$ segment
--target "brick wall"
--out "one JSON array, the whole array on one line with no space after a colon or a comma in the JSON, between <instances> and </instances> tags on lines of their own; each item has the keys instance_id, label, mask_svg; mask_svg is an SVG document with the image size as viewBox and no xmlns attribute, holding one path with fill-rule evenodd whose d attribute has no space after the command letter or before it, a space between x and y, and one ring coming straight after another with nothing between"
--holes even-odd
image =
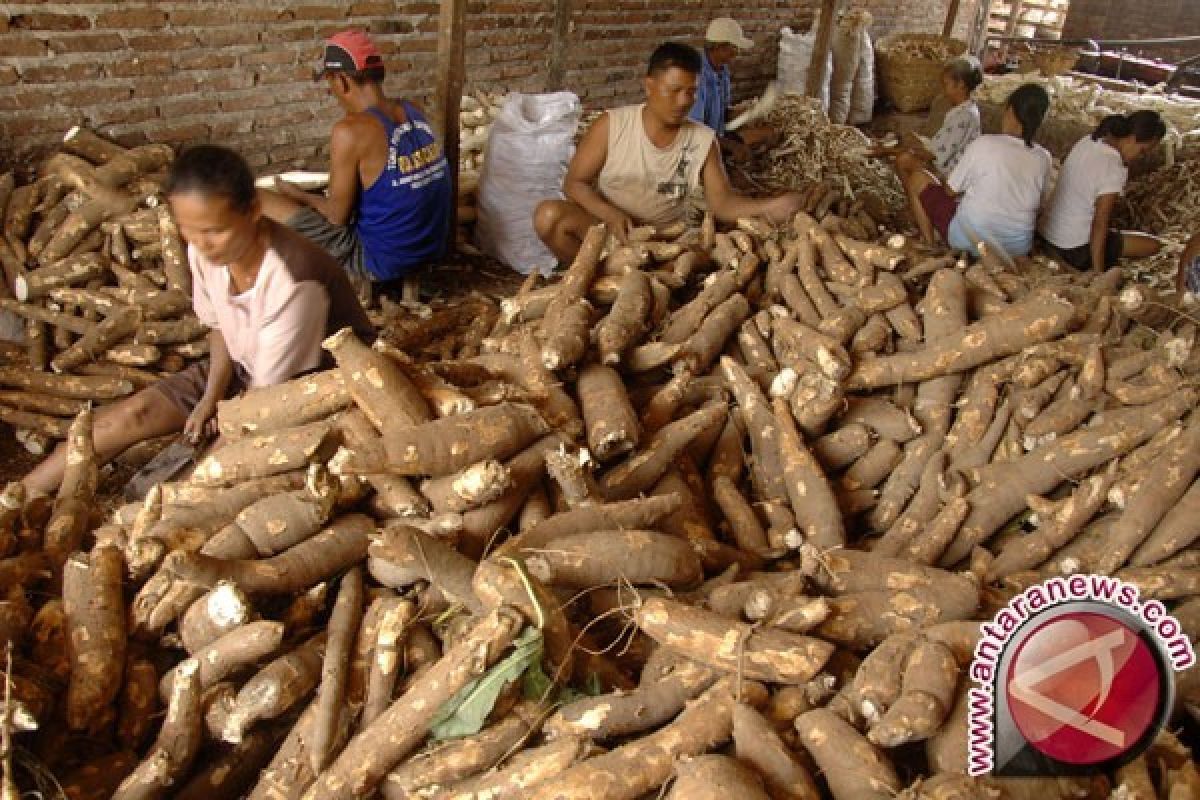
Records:
<instances>
[{"instance_id":1,"label":"brick wall","mask_svg":"<svg viewBox=\"0 0 1200 800\"><path fill-rule=\"evenodd\" d=\"M103 2L62 0L0 4L0 166L28 166L31 156L46 151L73 124L88 124L124 143L221 141L239 148L256 167L320 165L330 126L339 113L323 85L309 80L322 37L350 25L372 31L390 68L386 91L428 103L432 86L438 10L437 0L178 0ZM757 45L736 64L734 93L739 98L754 94L774 73L780 26L806 29L812 21L816 0L746 0L740 3L699 0L573 0L566 64L566 84L593 107L637 100L644 60L654 45L667 37L698 42L710 17L728 15L737 17ZM468 4L467 87L541 91L551 46L554 0L476 0ZM947 0L865 0L876 16L875 36L894 30L939 30Z\"/></svg>"},{"instance_id":2,"label":"brick wall","mask_svg":"<svg viewBox=\"0 0 1200 800\"><path fill-rule=\"evenodd\" d=\"M878 38L891 32L941 33L949 3L944 0L873 0L865 5L875 17L871 30L874 37ZM965 40L980 0L961 0L953 35Z\"/></svg>"},{"instance_id":3,"label":"brick wall","mask_svg":"<svg viewBox=\"0 0 1200 800\"><path fill-rule=\"evenodd\" d=\"M86 122L128 144L151 140L179 143L210 140L227 142L240 148L253 163L306 163L315 158L336 112L324 86L311 82L311 71L319 53L313 42L349 24L374 30L398 76L389 88L410 92L414 75L432 70L438 5L436 1L416 3L247 0L191 2L55 2L11 3L0 6L0 49L6 56L0 81L0 147L12 148L3 155L11 161L56 139L72 125Z\"/></svg>"},{"instance_id":4,"label":"brick wall","mask_svg":"<svg viewBox=\"0 0 1200 800\"><path fill-rule=\"evenodd\" d=\"M1085 37L1100 39L1134 39L1178 37L1200 33L1200 3L1195 0L1140 0L1136 2L1114 2L1110 0L1071 0L1063 32L1064 38ZM1128 48L1130 53L1170 59L1196 55L1196 47L1193 43L1176 47Z\"/></svg>"}]
</instances>

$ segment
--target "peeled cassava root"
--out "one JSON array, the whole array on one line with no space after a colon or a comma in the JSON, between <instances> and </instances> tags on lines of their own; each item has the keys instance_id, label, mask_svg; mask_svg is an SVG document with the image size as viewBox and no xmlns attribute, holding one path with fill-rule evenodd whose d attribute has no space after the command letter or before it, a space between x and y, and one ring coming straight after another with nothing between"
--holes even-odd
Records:
<instances>
[{"instance_id":1,"label":"peeled cassava root","mask_svg":"<svg viewBox=\"0 0 1200 800\"><path fill-rule=\"evenodd\" d=\"M15 734L68 782L106 770L111 796L212 796L227 778L244 797L639 798L652 795L817 798L984 796L1013 787L965 778L966 676L981 624L1020 589L1053 575L1098 571L1126 578L1195 627L1200 561L1196 557L1197 450L1188 320L1151 335L1109 299L1119 280L1005 271L992 262L968 266L898 241L868 241L830 213L774 227L749 219L729 231L641 230L623 247L598 229L560 283L528 287L485 327L460 309L431 311L429 337L399 309L388 310L379 343L369 346L343 331L325 343L339 366L222 403L218 417L225 439L186 477L101 520L92 510L95 480L86 392L115 377L37 373L36 386L0 370L22 411L70 417L71 489L53 500L10 488L0 496L0 639L14 643L17 710L40 727ZM54 735L71 729L105 740L124 758L90 762ZM1161 746L1147 771L1155 790L1188 783L1182 762ZM104 313L106 299L63 285L45 295ZM1179 714L1200 710L1200 695L1183 676ZM1104 791L1146 775L1125 772L1096 778ZM121 234L159 236L158 215Z\"/></svg>"},{"instance_id":2,"label":"peeled cassava root","mask_svg":"<svg viewBox=\"0 0 1200 800\"><path fill-rule=\"evenodd\" d=\"M0 293L4 312L26 320L27 381L25 404L0 398L0 418L23 431L35 431L40 441L25 445L36 450L46 443L40 437L64 438L67 430L53 421L72 417L71 412L27 405L48 397L72 397L101 402L133 393L135 386L122 379L121 369L143 369L148 380L180 370L207 352L207 329L192 315L186 250L159 187L173 156L171 148L157 143L126 149L84 128L74 128L65 135L60 152L42 163L32 182L18 186L11 173L0 179L0 218L3 222L0 261L5 288Z\"/></svg>"}]
</instances>

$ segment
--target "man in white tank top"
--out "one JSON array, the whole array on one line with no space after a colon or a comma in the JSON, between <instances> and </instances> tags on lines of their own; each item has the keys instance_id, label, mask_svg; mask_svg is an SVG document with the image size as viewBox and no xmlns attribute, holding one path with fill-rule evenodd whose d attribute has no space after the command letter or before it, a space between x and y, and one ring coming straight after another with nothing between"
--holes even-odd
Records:
<instances>
[{"instance_id":1,"label":"man in white tank top","mask_svg":"<svg viewBox=\"0 0 1200 800\"><path fill-rule=\"evenodd\" d=\"M569 166L564 183L565 200L544 200L534 211L534 228L562 264L572 261L589 227L601 221L623 242L631 228L638 225L667 226L684 218L687 196L702 186L709 211L721 222L732 223L739 218L759 216L786 223L801 207L801 198L795 192L764 199L743 197L729 185L713 130L687 118L695 100L698 77L702 67L701 55L691 46L668 41L653 52L644 82L646 103L614 109L601 116L585 134Z\"/></svg>"}]
</instances>

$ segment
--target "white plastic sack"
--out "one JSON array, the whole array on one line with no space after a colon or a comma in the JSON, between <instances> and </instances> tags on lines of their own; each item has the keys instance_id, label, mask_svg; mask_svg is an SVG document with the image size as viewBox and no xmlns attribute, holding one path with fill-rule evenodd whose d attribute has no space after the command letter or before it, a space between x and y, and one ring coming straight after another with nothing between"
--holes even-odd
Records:
<instances>
[{"instance_id":1,"label":"white plastic sack","mask_svg":"<svg viewBox=\"0 0 1200 800\"><path fill-rule=\"evenodd\" d=\"M552 253L542 244L533 227L532 216L537 203L545 199L562 197L562 183L574 149L573 140L582 112L580 99L571 91L536 95L510 93L492 125L479 182L476 239L481 249L521 273L528 274L537 269L548 275L557 263Z\"/></svg>"},{"instance_id":2,"label":"white plastic sack","mask_svg":"<svg viewBox=\"0 0 1200 800\"><path fill-rule=\"evenodd\" d=\"M864 28L861 32L862 44L859 67L855 75L849 110L848 123L852 125L866 124L872 120L876 96L875 57L874 47L868 31Z\"/></svg>"},{"instance_id":3,"label":"white plastic sack","mask_svg":"<svg viewBox=\"0 0 1200 800\"><path fill-rule=\"evenodd\" d=\"M788 26L781 29L779 55L777 69L777 79L782 93L804 94L815 41L815 31L803 34L794 33ZM832 71L832 53L829 54L820 84L821 88L819 99L823 110L827 110L829 105L829 76Z\"/></svg>"},{"instance_id":4,"label":"white plastic sack","mask_svg":"<svg viewBox=\"0 0 1200 800\"><path fill-rule=\"evenodd\" d=\"M865 10L847 11L836 25L832 44L833 68L830 84L830 97L828 113L831 122L838 124L854 123L851 117L852 98L859 73L865 60L864 39L873 61L873 49L870 45L867 29L872 21L872 15Z\"/></svg>"}]
</instances>

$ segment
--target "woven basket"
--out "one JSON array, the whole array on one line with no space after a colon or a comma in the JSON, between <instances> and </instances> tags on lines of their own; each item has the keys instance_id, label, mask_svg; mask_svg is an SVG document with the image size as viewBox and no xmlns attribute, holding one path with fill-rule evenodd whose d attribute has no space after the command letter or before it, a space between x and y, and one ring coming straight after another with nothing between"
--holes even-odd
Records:
<instances>
[{"instance_id":1,"label":"woven basket","mask_svg":"<svg viewBox=\"0 0 1200 800\"><path fill-rule=\"evenodd\" d=\"M965 42L932 34L903 33L885 36L876 45L880 78L883 96L898 110L903 113L926 110L941 90L941 73L947 61L966 52Z\"/></svg>"}]
</instances>

